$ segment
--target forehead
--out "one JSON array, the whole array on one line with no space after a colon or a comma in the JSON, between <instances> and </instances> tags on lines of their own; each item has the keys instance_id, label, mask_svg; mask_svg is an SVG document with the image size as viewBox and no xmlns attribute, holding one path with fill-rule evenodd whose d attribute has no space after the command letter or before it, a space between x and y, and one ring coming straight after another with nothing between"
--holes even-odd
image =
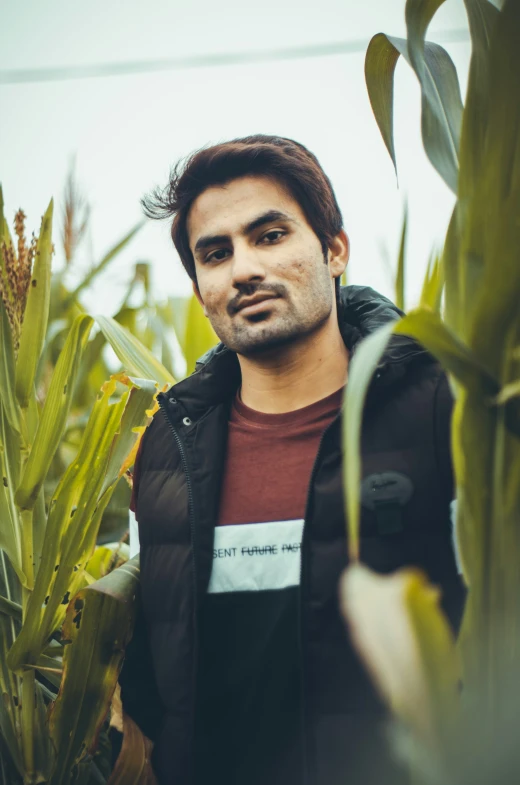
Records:
<instances>
[{"instance_id":1,"label":"forehead","mask_svg":"<svg viewBox=\"0 0 520 785\"><path fill-rule=\"evenodd\" d=\"M188 214L187 227L189 242L191 249L202 235L232 235L239 232L250 221L269 210L277 210L302 223L307 223L305 216L299 204L283 184L273 179L259 176L246 176L231 181L223 185L208 187L193 203Z\"/></svg>"}]
</instances>

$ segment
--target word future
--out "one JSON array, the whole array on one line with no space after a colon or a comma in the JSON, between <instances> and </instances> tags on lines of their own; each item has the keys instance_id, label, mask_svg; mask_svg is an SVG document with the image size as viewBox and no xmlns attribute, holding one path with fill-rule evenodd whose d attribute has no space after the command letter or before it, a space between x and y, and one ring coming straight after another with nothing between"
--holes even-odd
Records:
<instances>
[{"instance_id":1,"label":"word future","mask_svg":"<svg viewBox=\"0 0 520 785\"><path fill-rule=\"evenodd\" d=\"M280 589L298 585L300 578L300 555L303 526L303 519L289 521L257 523L221 526L215 529L212 572L208 589L209 593L218 593Z\"/></svg>"}]
</instances>

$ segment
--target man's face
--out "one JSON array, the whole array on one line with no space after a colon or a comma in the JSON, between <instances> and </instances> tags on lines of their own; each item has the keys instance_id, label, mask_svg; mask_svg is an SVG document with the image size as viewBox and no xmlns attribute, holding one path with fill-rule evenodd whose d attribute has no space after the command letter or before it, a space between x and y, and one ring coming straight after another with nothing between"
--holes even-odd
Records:
<instances>
[{"instance_id":1,"label":"man's face","mask_svg":"<svg viewBox=\"0 0 520 785\"><path fill-rule=\"evenodd\" d=\"M215 331L224 344L241 355L248 356L280 347L316 331L330 318L335 317L335 304L333 270L325 261L321 244L307 220L300 206L281 184L265 177L247 176L232 181L226 185L207 188L195 201L189 213L187 225L190 247L194 256L198 287L196 292Z\"/></svg>"}]
</instances>

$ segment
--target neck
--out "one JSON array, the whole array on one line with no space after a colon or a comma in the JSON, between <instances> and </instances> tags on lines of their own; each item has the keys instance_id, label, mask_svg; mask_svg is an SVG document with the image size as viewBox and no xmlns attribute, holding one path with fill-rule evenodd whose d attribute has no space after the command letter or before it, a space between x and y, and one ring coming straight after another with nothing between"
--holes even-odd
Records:
<instances>
[{"instance_id":1,"label":"neck","mask_svg":"<svg viewBox=\"0 0 520 785\"><path fill-rule=\"evenodd\" d=\"M328 320L318 332L303 338L271 353L250 357L239 356L242 378L242 384L240 393L243 403L254 410L266 413L283 413L305 407L332 394L346 384L349 355L341 337L336 319Z\"/></svg>"}]
</instances>

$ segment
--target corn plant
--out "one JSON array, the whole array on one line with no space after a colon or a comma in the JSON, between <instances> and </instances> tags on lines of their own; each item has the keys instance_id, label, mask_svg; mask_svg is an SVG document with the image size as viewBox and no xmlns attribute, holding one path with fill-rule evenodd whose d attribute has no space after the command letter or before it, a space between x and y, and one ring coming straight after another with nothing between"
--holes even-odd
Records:
<instances>
[{"instance_id":1,"label":"corn plant","mask_svg":"<svg viewBox=\"0 0 520 785\"><path fill-rule=\"evenodd\" d=\"M395 165L392 121L394 68L401 54L418 76L422 98L422 133L426 155L457 198L441 257L430 263L419 308L367 339L353 358L345 403L344 431L345 469L350 565L343 581L344 607L358 646L381 691L407 731L405 750L419 780L446 785L517 782L520 778L520 755L516 737L520 687L520 185L520 3L516 0L494 3L483 0L465 0L472 44L468 89L463 106L455 67L444 48L425 40L428 25L443 0L406 0L407 40L377 34L369 44L364 65L370 101L386 146ZM455 399L452 423L452 445L457 497L456 536L468 595L461 633L455 645L438 605L438 593L421 574L406 570L389 577L376 576L359 564L359 491L361 472L359 449L362 408L368 384L391 333L412 335L437 357L447 371ZM440 309L440 288L444 279L444 308Z\"/></svg>"},{"instance_id":2,"label":"corn plant","mask_svg":"<svg viewBox=\"0 0 520 785\"><path fill-rule=\"evenodd\" d=\"M138 561L129 562L95 583L87 568L94 553L100 522L119 479L133 463L137 442L153 409L156 390L174 381L170 373L129 333L111 317L99 318L100 328L131 375L115 374L103 384L86 422L76 452L46 502L43 486L67 426L93 321L86 313L76 313L64 336L63 345L44 388L36 384L48 334L52 279L52 200L43 218L39 236L26 244L22 213L16 215L14 243L4 217L0 190L0 585L0 780L6 783L62 785L105 781L92 757L103 720L107 712L133 622L133 601L138 581Z\"/></svg>"}]
</instances>

